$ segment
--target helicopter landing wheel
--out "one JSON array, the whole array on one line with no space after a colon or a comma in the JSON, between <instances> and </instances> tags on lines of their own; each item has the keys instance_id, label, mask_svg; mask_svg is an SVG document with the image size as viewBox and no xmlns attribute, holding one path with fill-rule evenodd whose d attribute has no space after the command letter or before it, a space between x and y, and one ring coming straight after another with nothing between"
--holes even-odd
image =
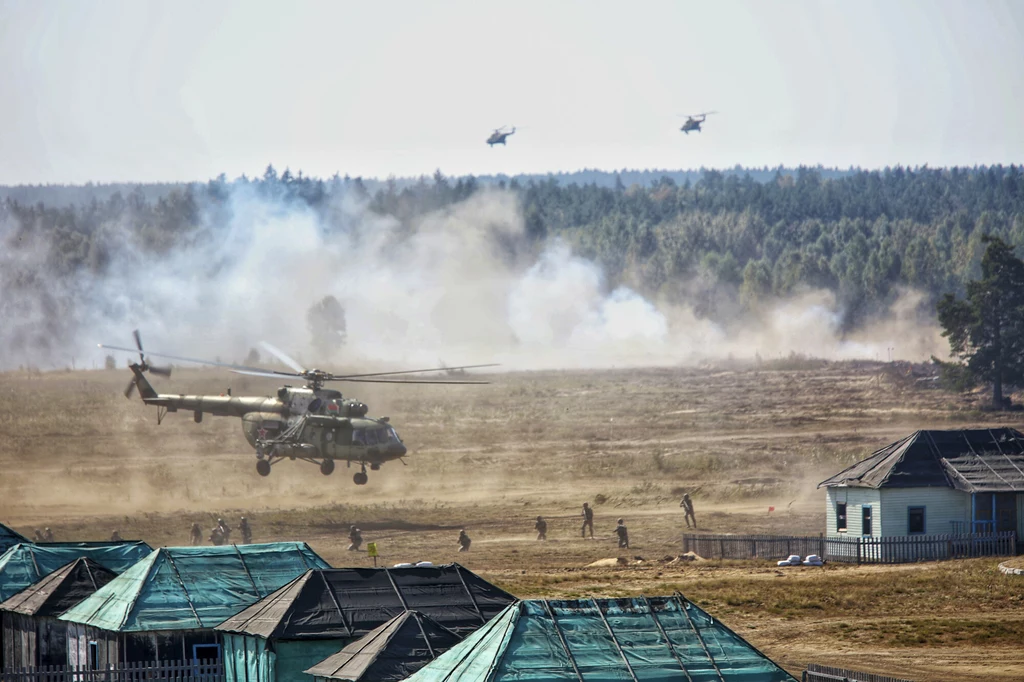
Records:
<instances>
[{"instance_id":1,"label":"helicopter landing wheel","mask_svg":"<svg viewBox=\"0 0 1024 682\"><path fill-rule=\"evenodd\" d=\"M271 465L269 461L264 459L257 460L257 466L256 466L258 474L265 477L269 475L271 471Z\"/></svg>"},{"instance_id":2,"label":"helicopter landing wheel","mask_svg":"<svg viewBox=\"0 0 1024 682\"><path fill-rule=\"evenodd\" d=\"M320 463L320 471L324 476L330 475L334 471L335 467L335 463L333 459L326 459Z\"/></svg>"},{"instance_id":3,"label":"helicopter landing wheel","mask_svg":"<svg viewBox=\"0 0 1024 682\"><path fill-rule=\"evenodd\" d=\"M364 472L360 472L353 475L353 480L356 485L365 485L368 481L368 475Z\"/></svg>"}]
</instances>

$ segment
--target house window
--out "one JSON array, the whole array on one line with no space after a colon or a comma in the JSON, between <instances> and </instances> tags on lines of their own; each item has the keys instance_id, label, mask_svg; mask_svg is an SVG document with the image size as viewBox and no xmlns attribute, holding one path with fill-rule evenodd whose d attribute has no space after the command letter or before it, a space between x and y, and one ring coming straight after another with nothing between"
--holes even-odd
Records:
<instances>
[{"instance_id":1,"label":"house window","mask_svg":"<svg viewBox=\"0 0 1024 682\"><path fill-rule=\"evenodd\" d=\"M98 641L88 641L88 661L89 669L94 670L99 670L99 656Z\"/></svg>"},{"instance_id":2,"label":"house window","mask_svg":"<svg viewBox=\"0 0 1024 682\"><path fill-rule=\"evenodd\" d=\"M908 534L924 534L926 529L925 520L925 507L908 507Z\"/></svg>"},{"instance_id":3,"label":"house window","mask_svg":"<svg viewBox=\"0 0 1024 682\"><path fill-rule=\"evenodd\" d=\"M220 644L195 644L193 647L193 659L197 661L214 661L220 659Z\"/></svg>"},{"instance_id":4,"label":"house window","mask_svg":"<svg viewBox=\"0 0 1024 682\"><path fill-rule=\"evenodd\" d=\"M872 535L872 506L868 505L864 505L862 508L862 534L867 536Z\"/></svg>"},{"instance_id":5,"label":"house window","mask_svg":"<svg viewBox=\"0 0 1024 682\"><path fill-rule=\"evenodd\" d=\"M836 523L837 531L846 531L847 527L847 517L846 513L847 505L846 503L840 503L836 502Z\"/></svg>"}]
</instances>

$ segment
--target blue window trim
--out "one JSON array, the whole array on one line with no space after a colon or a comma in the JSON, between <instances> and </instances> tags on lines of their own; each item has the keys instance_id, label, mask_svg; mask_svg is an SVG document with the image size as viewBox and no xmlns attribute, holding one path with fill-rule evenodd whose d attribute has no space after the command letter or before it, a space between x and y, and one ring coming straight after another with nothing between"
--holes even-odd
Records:
<instances>
[{"instance_id":1,"label":"blue window trim","mask_svg":"<svg viewBox=\"0 0 1024 682\"><path fill-rule=\"evenodd\" d=\"M908 506L907 511L907 535L923 535L927 534L927 527L926 506ZM922 530L918 532L911 532L910 527L910 514L912 510L920 510L922 519Z\"/></svg>"},{"instance_id":2,"label":"blue window trim","mask_svg":"<svg viewBox=\"0 0 1024 682\"><path fill-rule=\"evenodd\" d=\"M848 504L845 502L840 502L836 501L836 531L839 532L848 530ZM840 517L839 510L839 505L843 505L843 514L842 512L843 525L839 527L839 521Z\"/></svg>"}]
</instances>

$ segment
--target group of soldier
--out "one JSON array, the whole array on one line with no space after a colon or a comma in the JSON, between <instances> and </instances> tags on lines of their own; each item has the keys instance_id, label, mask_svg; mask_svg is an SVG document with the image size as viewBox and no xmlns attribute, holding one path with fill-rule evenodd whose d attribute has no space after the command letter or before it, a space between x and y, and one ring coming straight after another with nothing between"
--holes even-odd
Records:
<instances>
[{"instance_id":1,"label":"group of soldier","mask_svg":"<svg viewBox=\"0 0 1024 682\"><path fill-rule=\"evenodd\" d=\"M232 528L224 522L223 518L218 518L217 523L212 529L208 540L211 544L216 546L232 544L231 536ZM234 544L250 544L252 541L252 532L245 516L240 518L238 530L241 535L241 543ZM197 521L191 525L190 534L190 543L193 547L203 544L203 532Z\"/></svg>"},{"instance_id":2,"label":"group of soldier","mask_svg":"<svg viewBox=\"0 0 1024 682\"><path fill-rule=\"evenodd\" d=\"M346 548L350 551L359 551L363 540L361 530L354 525L350 525L349 534L350 545ZM471 545L471 540L465 529L461 529L458 539L459 548L459 552L464 552L468 551Z\"/></svg>"}]
</instances>

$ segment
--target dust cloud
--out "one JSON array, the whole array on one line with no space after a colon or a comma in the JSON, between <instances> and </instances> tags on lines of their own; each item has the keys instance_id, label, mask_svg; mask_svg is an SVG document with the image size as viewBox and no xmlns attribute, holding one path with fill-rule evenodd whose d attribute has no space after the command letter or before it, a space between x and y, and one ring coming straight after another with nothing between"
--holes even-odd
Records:
<instances>
[{"instance_id":1,"label":"dust cloud","mask_svg":"<svg viewBox=\"0 0 1024 682\"><path fill-rule=\"evenodd\" d=\"M19 249L0 255L0 308L6 323L0 331L0 369L26 365L62 368L75 358L79 367L102 367L105 353L96 343L131 346L130 331L139 327L149 350L239 363L263 339L283 349L305 365L347 369L374 369L499 362L505 370L692 364L730 357L738 359L773 358L794 353L829 359L868 358L922 360L946 351L933 315L921 314L923 295L909 290L876 322L851 334L842 333L838 302L829 291L807 291L724 323L699 317L691 306L650 301L631 288L610 284L599 266L573 253L570 245L558 239L539 244L528 241L515 195L487 189L454 206L423 216L411 225L374 213L353 193L344 194L330 209L330 226L310 208L275 203L241 186L232 190L227 218L205 226L189 244L157 256L140 247L132 226L114 226L112 261L101 276L80 273L66 277L46 275L43 248ZM333 352L314 351L306 316L310 307L330 294L344 307L348 341ZM12 282L25 277L49 277L44 296L20 297ZM58 342L46 348L25 340L50 335ZM46 330L55 314L64 320L58 329Z\"/></svg>"}]
</instances>

